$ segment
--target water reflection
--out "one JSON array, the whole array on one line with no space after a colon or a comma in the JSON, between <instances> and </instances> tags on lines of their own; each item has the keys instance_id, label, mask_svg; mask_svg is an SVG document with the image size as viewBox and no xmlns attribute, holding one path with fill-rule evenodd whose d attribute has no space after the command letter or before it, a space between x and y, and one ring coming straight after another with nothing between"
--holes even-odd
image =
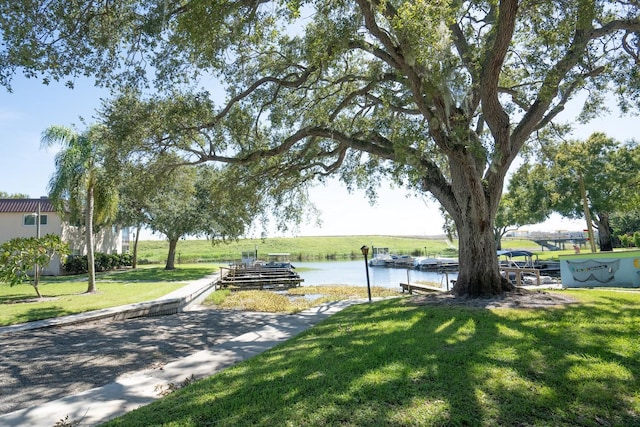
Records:
<instances>
[{"instance_id":1,"label":"water reflection","mask_svg":"<svg viewBox=\"0 0 640 427\"><path fill-rule=\"evenodd\" d=\"M364 259L359 261L302 262L293 263L301 277L304 279L303 286L336 284L345 285L366 286L366 276ZM376 286L390 288L399 288L400 283L424 281L432 282L440 285L443 289L447 289L447 278L450 282L458 277L456 271L445 274L397 268L369 267L371 286ZM449 288L453 286L449 282Z\"/></svg>"}]
</instances>

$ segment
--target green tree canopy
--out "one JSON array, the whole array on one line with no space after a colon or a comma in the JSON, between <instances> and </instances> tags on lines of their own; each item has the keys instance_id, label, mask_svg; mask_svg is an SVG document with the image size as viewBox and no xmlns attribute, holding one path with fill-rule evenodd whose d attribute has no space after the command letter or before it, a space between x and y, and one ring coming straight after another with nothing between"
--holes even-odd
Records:
<instances>
[{"instance_id":1,"label":"green tree canopy","mask_svg":"<svg viewBox=\"0 0 640 427\"><path fill-rule=\"evenodd\" d=\"M637 232L640 232L640 207L639 207L624 214L615 213L610 219L611 221L612 228L617 235L632 235Z\"/></svg>"},{"instance_id":2,"label":"green tree canopy","mask_svg":"<svg viewBox=\"0 0 640 427\"><path fill-rule=\"evenodd\" d=\"M0 191L0 198L13 199L28 199L29 197L28 195L21 193L15 193L11 194L6 192Z\"/></svg>"},{"instance_id":3,"label":"green tree canopy","mask_svg":"<svg viewBox=\"0 0 640 427\"><path fill-rule=\"evenodd\" d=\"M152 231L165 235L169 242L169 250L165 269L174 269L176 250L179 239L189 236L205 237L213 243L236 239L244 235L252 223L266 213L264 188L259 180L247 173L248 169L239 169L232 166L204 165L195 166L189 165L175 166L176 159L165 158L152 165L149 170L156 170L156 186L145 198L145 203L141 210L145 223Z\"/></svg>"},{"instance_id":4,"label":"green tree canopy","mask_svg":"<svg viewBox=\"0 0 640 427\"><path fill-rule=\"evenodd\" d=\"M454 220L459 238L461 267L454 291L466 295L495 294L511 287L499 275L493 226L507 171L525 143L548 125L581 90L588 95L582 117L586 120L599 112L605 91L616 93L623 111L638 110L640 83L639 5L635 2L594 0L533 2L512 0L459 2L394 1L232 2L166 0L142 4L129 0L105 3L53 1L13 3L1 13L0 27L5 44L0 56L0 83L8 86L17 71L56 80L78 75L94 75L102 85L144 87L150 82L169 97L151 95L146 103L132 100L129 94L115 102L116 110L142 118L156 105L169 113L160 129L128 121L131 133L144 132L147 147L154 150L177 149L188 162L214 161L261 164L265 169L288 171L288 177L302 182L336 173L350 185L360 185L374 191L377 182L386 177L417 191L431 193ZM218 78L226 92L226 100L211 92L210 77Z\"/></svg>"},{"instance_id":5,"label":"green tree canopy","mask_svg":"<svg viewBox=\"0 0 640 427\"><path fill-rule=\"evenodd\" d=\"M613 250L612 232L610 224L610 216L614 213L624 213L631 208L628 199L635 196L635 192L630 190L629 183L636 181L640 164L636 162L632 154L637 148L626 146L601 133L595 133L584 141L563 142L552 150L555 154L550 169L552 202L555 210L565 216L572 218L582 218L585 214L579 179L583 179L587 194L588 206L594 226L597 227L600 250L609 251Z\"/></svg>"}]
</instances>

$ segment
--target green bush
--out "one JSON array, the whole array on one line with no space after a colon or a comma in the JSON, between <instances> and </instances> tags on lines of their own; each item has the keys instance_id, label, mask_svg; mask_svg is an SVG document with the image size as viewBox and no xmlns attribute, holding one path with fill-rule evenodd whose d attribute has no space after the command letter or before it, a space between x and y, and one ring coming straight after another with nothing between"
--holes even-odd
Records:
<instances>
[{"instance_id":1,"label":"green bush","mask_svg":"<svg viewBox=\"0 0 640 427\"><path fill-rule=\"evenodd\" d=\"M108 271L112 269L112 260L110 255L102 253L95 253L95 271L98 272Z\"/></svg>"},{"instance_id":2,"label":"green bush","mask_svg":"<svg viewBox=\"0 0 640 427\"><path fill-rule=\"evenodd\" d=\"M618 237L620 241L621 246L625 248L628 248L634 246L637 248L640 248L640 232L638 231L637 231L633 233L633 235L629 234L619 235Z\"/></svg>"},{"instance_id":3,"label":"green bush","mask_svg":"<svg viewBox=\"0 0 640 427\"><path fill-rule=\"evenodd\" d=\"M63 266L64 271L68 274L80 274L88 272L88 264L87 257L85 256L74 255L70 255L64 263Z\"/></svg>"},{"instance_id":4,"label":"green bush","mask_svg":"<svg viewBox=\"0 0 640 427\"><path fill-rule=\"evenodd\" d=\"M109 271L121 268L132 266L132 258L130 254L112 254L96 253L94 263L96 272L100 272ZM83 274L88 272L88 261L86 255L72 255L74 256L69 256L63 266L64 271L68 274L74 275L77 274Z\"/></svg>"},{"instance_id":5,"label":"green bush","mask_svg":"<svg viewBox=\"0 0 640 427\"><path fill-rule=\"evenodd\" d=\"M119 268L128 267L132 266L133 257L130 253L126 253L118 256L117 261L118 259L117 265L114 267Z\"/></svg>"}]
</instances>

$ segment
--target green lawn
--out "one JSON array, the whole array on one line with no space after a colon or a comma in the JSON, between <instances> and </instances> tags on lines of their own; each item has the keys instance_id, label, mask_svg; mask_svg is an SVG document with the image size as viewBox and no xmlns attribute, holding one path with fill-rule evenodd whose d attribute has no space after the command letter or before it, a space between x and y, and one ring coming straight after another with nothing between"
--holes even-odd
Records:
<instances>
[{"instance_id":1,"label":"green lawn","mask_svg":"<svg viewBox=\"0 0 640 427\"><path fill-rule=\"evenodd\" d=\"M86 294L87 284L86 277L44 277L40 287L44 298L39 301L32 286L26 284L11 286L4 284L0 285L0 326L8 325L84 312L138 302L153 300L181 287L190 282L218 270L218 265L185 265L173 271L165 271L162 267L143 268L129 271L98 274L97 279L97 294Z\"/></svg>"},{"instance_id":2,"label":"green lawn","mask_svg":"<svg viewBox=\"0 0 640 427\"><path fill-rule=\"evenodd\" d=\"M564 291L579 299L580 303L556 309L527 310L418 306L403 298L350 307L291 340L205 380L198 381L156 402L110 422L108 426L273 426L636 426L640 425L640 291L622 292L610 290Z\"/></svg>"}]
</instances>

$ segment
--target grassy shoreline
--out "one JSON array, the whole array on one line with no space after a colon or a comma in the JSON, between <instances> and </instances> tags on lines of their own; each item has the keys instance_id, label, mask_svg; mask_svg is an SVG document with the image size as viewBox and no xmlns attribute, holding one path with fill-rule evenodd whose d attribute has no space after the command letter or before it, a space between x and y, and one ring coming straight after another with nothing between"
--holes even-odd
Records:
<instances>
[{"instance_id":1,"label":"grassy shoreline","mask_svg":"<svg viewBox=\"0 0 640 427\"><path fill-rule=\"evenodd\" d=\"M358 259L362 257L360 247L364 245L371 247L387 247L392 253L416 256L457 256L457 241L450 242L443 237L410 237L372 236L311 236L284 238L246 239L225 243L213 243L208 240L182 240L177 244L176 263L239 261L242 251L257 251L259 258L264 259L268 253L290 253L293 261ZM164 240L145 240L139 242L138 259L141 263L165 263L168 251L168 242ZM520 249L536 249L536 244L530 241L517 239L504 240L503 246L507 248Z\"/></svg>"}]
</instances>

